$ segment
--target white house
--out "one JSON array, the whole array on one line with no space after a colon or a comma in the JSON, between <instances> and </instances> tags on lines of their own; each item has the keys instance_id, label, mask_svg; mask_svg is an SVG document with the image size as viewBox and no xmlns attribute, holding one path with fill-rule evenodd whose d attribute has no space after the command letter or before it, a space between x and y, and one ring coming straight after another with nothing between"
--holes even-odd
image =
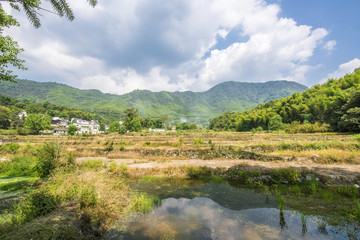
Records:
<instances>
[{"instance_id":1,"label":"white house","mask_svg":"<svg viewBox=\"0 0 360 240\"><path fill-rule=\"evenodd\" d=\"M79 134L96 134L100 133L100 126L98 122L94 120L90 120L90 121L79 119L73 119L75 118L71 119L71 123L76 126L77 126L78 130L76 133Z\"/></svg>"}]
</instances>

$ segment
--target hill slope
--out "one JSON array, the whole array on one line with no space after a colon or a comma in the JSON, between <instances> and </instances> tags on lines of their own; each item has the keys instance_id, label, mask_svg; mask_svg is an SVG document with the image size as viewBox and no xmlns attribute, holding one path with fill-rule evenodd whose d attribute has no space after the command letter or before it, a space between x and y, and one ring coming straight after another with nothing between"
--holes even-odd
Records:
<instances>
[{"instance_id":1,"label":"hill slope","mask_svg":"<svg viewBox=\"0 0 360 240\"><path fill-rule=\"evenodd\" d=\"M18 99L29 99L40 102L47 101L61 105L76 108L103 115L111 120L120 118L123 114L123 110L132 107L137 107L141 116L155 118L163 114L169 115L172 120L187 119L188 121L205 122L225 111L243 111L255 107L257 104L266 102L270 100L288 96L295 92L301 92L305 90L306 86L294 82L284 81L272 81L264 83L225 82L215 86L207 91L203 92L168 92L164 91L158 92L152 92L148 90L136 90L123 95L106 94L98 90L81 90L62 84L51 82L44 83L26 80L18 80L17 84L6 82L0 82L0 94Z\"/></svg>"},{"instance_id":2,"label":"hill slope","mask_svg":"<svg viewBox=\"0 0 360 240\"><path fill-rule=\"evenodd\" d=\"M264 129L268 129L269 120L276 115L279 115L284 123L290 123L294 122L303 123L323 123L330 124L333 131L347 131L360 132L360 67L353 74L349 74L337 80L329 79L328 82L321 85L317 85L301 93L295 93L291 96L281 99L275 100L262 104L251 110L243 112L227 112L211 120L209 127L212 129L225 130L231 129L241 131L247 131L253 128L261 127Z\"/></svg>"}]
</instances>

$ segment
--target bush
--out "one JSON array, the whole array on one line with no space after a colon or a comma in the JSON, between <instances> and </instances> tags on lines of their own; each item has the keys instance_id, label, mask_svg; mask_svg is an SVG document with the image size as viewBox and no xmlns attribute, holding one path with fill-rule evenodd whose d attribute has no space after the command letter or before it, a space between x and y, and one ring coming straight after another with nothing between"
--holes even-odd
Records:
<instances>
[{"instance_id":1,"label":"bush","mask_svg":"<svg viewBox=\"0 0 360 240\"><path fill-rule=\"evenodd\" d=\"M34 158L35 157L28 157L15 155L8 164L7 169L4 169L5 171L1 173L9 177L26 176L33 176L35 172L34 173L34 169L36 162Z\"/></svg>"},{"instance_id":2,"label":"bush","mask_svg":"<svg viewBox=\"0 0 360 240\"><path fill-rule=\"evenodd\" d=\"M39 190L33 192L23 201L14 206L14 213L12 221L15 224L20 224L30 220L34 218L48 214L54 210L59 204L59 200L55 196L44 190Z\"/></svg>"},{"instance_id":3,"label":"bush","mask_svg":"<svg viewBox=\"0 0 360 240\"><path fill-rule=\"evenodd\" d=\"M203 145L204 143L204 142L203 138L199 137L200 138L194 138L192 144L195 145Z\"/></svg>"},{"instance_id":4,"label":"bush","mask_svg":"<svg viewBox=\"0 0 360 240\"><path fill-rule=\"evenodd\" d=\"M191 178L198 178L209 177L213 176L213 169L206 167L189 167L185 169L187 176L189 176Z\"/></svg>"},{"instance_id":5,"label":"bush","mask_svg":"<svg viewBox=\"0 0 360 240\"><path fill-rule=\"evenodd\" d=\"M287 124L285 128L285 132L288 133L292 134L299 133L309 133L326 132L330 131L330 125L328 124L321 124L317 122L313 123L315 124L307 123L301 124L298 122L292 122L291 124Z\"/></svg>"},{"instance_id":6,"label":"bush","mask_svg":"<svg viewBox=\"0 0 360 240\"><path fill-rule=\"evenodd\" d=\"M58 165L60 156L59 152L59 148L56 144L52 143L47 143L38 149L38 159L35 168L39 177L41 178L45 178L49 176L50 176Z\"/></svg>"},{"instance_id":7,"label":"bush","mask_svg":"<svg viewBox=\"0 0 360 240\"><path fill-rule=\"evenodd\" d=\"M8 144L0 145L0 152L4 153L8 153L12 154L16 153L16 152L20 147L21 146L17 143L6 143Z\"/></svg>"},{"instance_id":8,"label":"bush","mask_svg":"<svg viewBox=\"0 0 360 240\"><path fill-rule=\"evenodd\" d=\"M80 205L80 209L81 209L89 207L93 207L97 204L98 200L97 192L96 191L96 187L92 185L93 186L85 186L81 191L79 198Z\"/></svg>"},{"instance_id":9,"label":"bush","mask_svg":"<svg viewBox=\"0 0 360 240\"><path fill-rule=\"evenodd\" d=\"M90 160L88 161L84 161L80 163L79 168L82 170L86 169L89 170L98 171L102 170L105 166L103 165L103 161L101 160Z\"/></svg>"},{"instance_id":10,"label":"bush","mask_svg":"<svg viewBox=\"0 0 360 240\"><path fill-rule=\"evenodd\" d=\"M299 175L298 171L294 168L283 168L281 169L277 169L271 170L271 175L272 177L275 181L280 183L281 182L286 181L291 184L295 184L297 181L297 177L298 179Z\"/></svg>"}]
</instances>

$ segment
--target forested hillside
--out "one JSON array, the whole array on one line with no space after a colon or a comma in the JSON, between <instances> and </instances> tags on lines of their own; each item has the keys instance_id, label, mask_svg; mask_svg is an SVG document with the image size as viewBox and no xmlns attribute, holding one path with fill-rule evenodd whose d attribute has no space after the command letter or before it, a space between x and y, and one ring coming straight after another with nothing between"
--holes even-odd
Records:
<instances>
[{"instance_id":1,"label":"forested hillside","mask_svg":"<svg viewBox=\"0 0 360 240\"><path fill-rule=\"evenodd\" d=\"M360 132L360 67L353 74L349 74L337 80L331 78L325 83L321 85L317 85L301 93L295 93L288 97L262 104L251 110L243 112L226 112L210 121L209 129L247 131L256 128L269 129L270 120L275 117L283 123L297 125L300 123L321 125L322 124L329 124L332 131L340 131L344 132L349 131L356 132Z\"/></svg>"},{"instance_id":2,"label":"forested hillside","mask_svg":"<svg viewBox=\"0 0 360 240\"><path fill-rule=\"evenodd\" d=\"M118 120L124 117L124 110L132 107L139 109L139 114L143 117L157 118L162 115L170 116L170 120L186 120L190 122L204 123L215 117L225 111L243 111L255 107L257 104L262 103L275 99L288 96L295 92L301 92L305 90L306 86L294 82L284 81L272 81L264 83L255 83L227 82L217 85L205 92L168 92L164 91L158 92L153 92L146 90L138 90L122 95L106 94L96 90L81 90L61 84L48 82L46 83L24 80L18 80L18 84L7 82L0 82L0 94L18 99L30 99L37 102L47 101L57 104L80 109L105 116L109 121Z\"/></svg>"}]
</instances>

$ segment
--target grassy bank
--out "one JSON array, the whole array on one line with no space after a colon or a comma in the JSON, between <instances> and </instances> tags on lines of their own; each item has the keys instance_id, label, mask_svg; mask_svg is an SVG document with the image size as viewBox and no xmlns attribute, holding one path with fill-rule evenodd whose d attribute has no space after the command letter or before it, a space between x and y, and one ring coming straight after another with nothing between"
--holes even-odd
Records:
<instances>
[{"instance_id":1,"label":"grassy bank","mask_svg":"<svg viewBox=\"0 0 360 240\"><path fill-rule=\"evenodd\" d=\"M32 149L35 151L25 153L21 156L16 155L9 161L0 162L2 178L0 180L0 188L2 193L7 194L16 193L11 196L0 200L4 205L0 213L0 239L100 239L115 221L134 211L146 212L153 207L158 200L143 194L133 194L126 183L124 165L119 172L117 166L111 166L97 160L76 164L70 154L60 151L57 145L49 144ZM47 159L42 158L45 152ZM45 175L46 170L50 170ZM24 175L29 177L19 177Z\"/></svg>"}]
</instances>

